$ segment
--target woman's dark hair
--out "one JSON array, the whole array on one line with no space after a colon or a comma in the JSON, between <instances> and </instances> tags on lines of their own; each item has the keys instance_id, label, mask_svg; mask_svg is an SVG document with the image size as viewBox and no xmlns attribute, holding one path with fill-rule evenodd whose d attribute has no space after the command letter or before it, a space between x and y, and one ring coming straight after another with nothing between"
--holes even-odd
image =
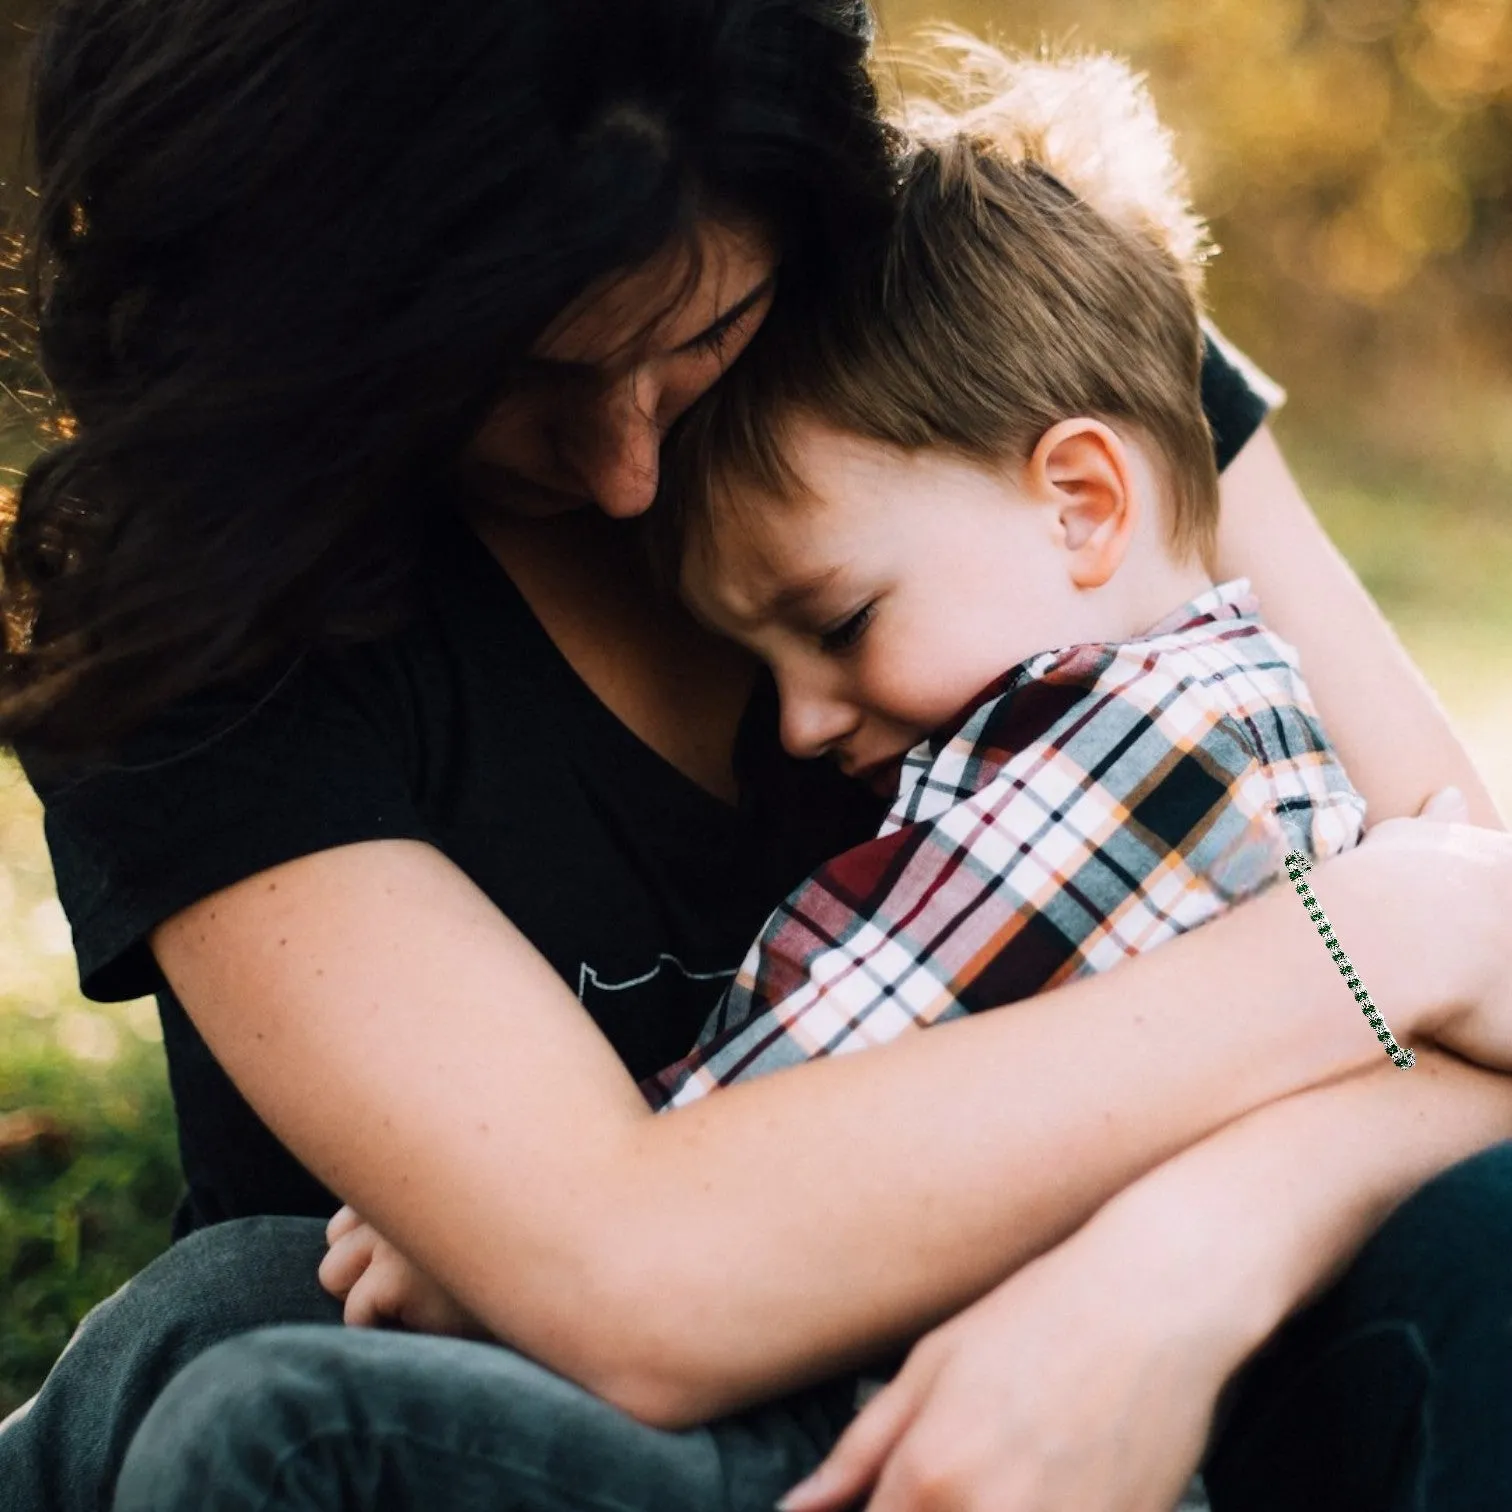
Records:
<instances>
[{"instance_id":1,"label":"woman's dark hair","mask_svg":"<svg viewBox=\"0 0 1512 1512\"><path fill-rule=\"evenodd\" d=\"M865 68L871 18L859 0L178 0L57 0L38 45L31 123L40 196L29 269L40 360L64 416L65 437L25 475L0 552L0 738L56 751L98 749L183 694L325 641L374 634L394 623L426 513L447 497L434 486L508 386L512 368L554 316L603 277L638 264L712 212L752 217L776 236L786 284L821 281L844 245L886 212L892 144Z\"/></svg>"}]
</instances>

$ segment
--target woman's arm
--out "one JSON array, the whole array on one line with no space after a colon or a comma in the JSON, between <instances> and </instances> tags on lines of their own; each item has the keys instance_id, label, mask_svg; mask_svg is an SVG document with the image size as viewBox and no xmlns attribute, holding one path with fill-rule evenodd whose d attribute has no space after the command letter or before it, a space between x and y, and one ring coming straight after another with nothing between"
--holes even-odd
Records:
<instances>
[{"instance_id":1,"label":"woman's arm","mask_svg":"<svg viewBox=\"0 0 1512 1512\"><path fill-rule=\"evenodd\" d=\"M260 874L188 908L154 933L154 951L217 1057L288 1148L499 1336L652 1422L687 1423L777 1393L915 1336L1060 1239L1131 1181L1240 1114L1292 1092L1373 1064L1380 1051L1296 899L1279 887L1111 972L857 1056L830 1058L732 1088L691 1108L653 1117L612 1050L559 977L459 869L418 841L379 841L316 853ZM1497 934L1484 904L1460 897L1461 869L1422 847L1368 844L1315 867L1315 890L1394 1029L1410 1044L1419 1017L1478 989ZM1420 929L1424 908L1447 915L1440 928Z\"/></svg>"},{"instance_id":2,"label":"woman's arm","mask_svg":"<svg viewBox=\"0 0 1512 1512\"><path fill-rule=\"evenodd\" d=\"M1205 1257L1199 1269L1221 1288L1216 1307L1236 1321L1245 1356L1291 1313L1331 1284L1397 1204L1450 1164L1512 1133L1512 1078L1434 1049L1418 1048L1416 1081L1383 1064L1328 1087L1307 1090L1251 1112L1131 1184L1109 1208L1129 1212L1132 1231L1191 1245ZM1451 783L1461 788L1473 823L1505 831L1506 823L1434 694L1370 596L1307 506L1269 430L1263 428L1224 474L1219 552L1221 576L1249 576L1267 622L1296 646L1327 729L1353 782L1366 797L1372 822L1418 811L1425 793Z\"/></svg>"},{"instance_id":3,"label":"woman's arm","mask_svg":"<svg viewBox=\"0 0 1512 1512\"><path fill-rule=\"evenodd\" d=\"M1429 793L1453 783L1466 795L1471 823L1505 829L1506 823L1428 682L1412 661L1387 620L1307 505L1268 428L1262 428L1221 476L1221 510L1217 563L1223 579L1247 575L1260 601L1262 618L1296 649L1328 735L1354 785L1366 797L1370 822L1417 813Z\"/></svg>"},{"instance_id":4,"label":"woman's arm","mask_svg":"<svg viewBox=\"0 0 1512 1512\"><path fill-rule=\"evenodd\" d=\"M1512 1135L1512 1079L1476 1070L1430 1049L1406 1079L1388 1064L1260 1108L1172 1160L1110 1201L1077 1233L921 1340L890 1384L857 1416L816 1474L782 1500L796 1512L838 1512L863 1500L878 1512L929 1505L986 1509L1033 1504L1083 1508L1172 1506L1222 1421L1223 1397L1236 1372L1290 1312L1327 1286L1400 1201L1447 1167Z\"/></svg>"},{"instance_id":5,"label":"woman's arm","mask_svg":"<svg viewBox=\"0 0 1512 1512\"><path fill-rule=\"evenodd\" d=\"M1226 1341L1228 1371L1238 1368L1286 1318L1331 1286L1397 1206L1451 1165L1512 1136L1512 1079L1430 1047L1419 1050L1412 1076L1384 1063L1325 1087L1306 1090L1256 1110L1180 1154L1120 1193L1097 1217L1107 1222L1109 1265L1132 1242L1170 1257L1173 1295L1214 1324L1209 1336Z\"/></svg>"}]
</instances>

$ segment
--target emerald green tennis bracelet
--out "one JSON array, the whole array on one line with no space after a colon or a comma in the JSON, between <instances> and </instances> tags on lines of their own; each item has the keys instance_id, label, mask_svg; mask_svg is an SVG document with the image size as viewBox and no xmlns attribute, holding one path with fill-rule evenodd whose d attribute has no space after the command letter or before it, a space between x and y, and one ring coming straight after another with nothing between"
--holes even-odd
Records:
<instances>
[{"instance_id":1,"label":"emerald green tennis bracelet","mask_svg":"<svg viewBox=\"0 0 1512 1512\"><path fill-rule=\"evenodd\" d=\"M1413 1051L1400 1046L1383 1020L1334 935L1331 926L1304 879L1304 874L1312 869L1311 864L1301 851L1291 851L1285 857L1287 872L1326 945L1387 1055L1398 1068L1409 1069L1416 1063Z\"/></svg>"}]
</instances>

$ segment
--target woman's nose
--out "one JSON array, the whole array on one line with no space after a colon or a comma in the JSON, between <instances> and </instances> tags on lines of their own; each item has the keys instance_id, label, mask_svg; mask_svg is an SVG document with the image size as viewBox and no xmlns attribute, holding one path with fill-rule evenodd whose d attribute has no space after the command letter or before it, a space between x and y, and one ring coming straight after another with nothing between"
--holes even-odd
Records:
<instances>
[{"instance_id":1,"label":"woman's nose","mask_svg":"<svg viewBox=\"0 0 1512 1512\"><path fill-rule=\"evenodd\" d=\"M780 736L783 747L791 756L806 759L822 756L855 730L857 720L855 711L842 700L816 688L800 688L780 687L781 710Z\"/></svg>"},{"instance_id":2,"label":"woman's nose","mask_svg":"<svg viewBox=\"0 0 1512 1512\"><path fill-rule=\"evenodd\" d=\"M629 518L643 513L654 501L659 477L659 452L663 430L657 413L658 385L653 375L637 369L601 399L576 462L583 483L604 513L613 518Z\"/></svg>"}]
</instances>

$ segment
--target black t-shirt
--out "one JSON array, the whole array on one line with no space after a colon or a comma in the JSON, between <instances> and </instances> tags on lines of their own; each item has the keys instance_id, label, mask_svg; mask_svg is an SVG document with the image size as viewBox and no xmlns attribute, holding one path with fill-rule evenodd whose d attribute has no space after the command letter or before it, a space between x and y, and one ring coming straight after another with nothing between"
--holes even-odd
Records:
<instances>
[{"instance_id":1,"label":"black t-shirt","mask_svg":"<svg viewBox=\"0 0 1512 1512\"><path fill-rule=\"evenodd\" d=\"M175 1233L253 1213L330 1214L337 1202L275 1139L232 1085L159 972L145 941L155 925L208 894L267 868L330 847L386 837L428 841L459 866L535 945L574 991L637 1079L683 1055L773 905L821 861L872 833L886 806L822 762L794 762L777 745L774 688L763 679L743 724L736 761L744 799L733 807L708 794L640 741L588 689L553 644L502 568L458 517L434 530L419 566L419 610L401 631L362 646L309 656L246 689L199 694L156 720L112 761L79 772L19 751L42 801L60 898L72 926L83 993L102 1002L157 995L188 1188ZM1263 421L1271 395L1210 343L1203 393L1224 465Z\"/></svg>"}]
</instances>

